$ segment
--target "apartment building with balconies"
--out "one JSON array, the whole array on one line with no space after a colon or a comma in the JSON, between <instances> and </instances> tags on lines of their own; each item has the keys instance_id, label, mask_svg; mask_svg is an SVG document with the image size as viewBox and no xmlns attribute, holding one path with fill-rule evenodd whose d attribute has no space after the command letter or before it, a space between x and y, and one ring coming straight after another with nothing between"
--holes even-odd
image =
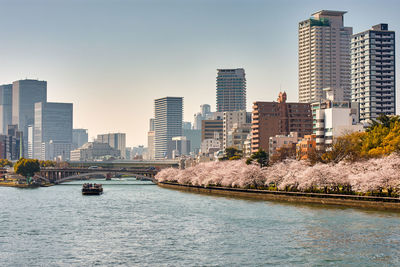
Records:
<instances>
[{"instance_id":1,"label":"apartment building with balconies","mask_svg":"<svg viewBox=\"0 0 400 267\"><path fill-rule=\"evenodd\" d=\"M352 101L359 103L360 113L360 122L364 123L368 123L375 119L381 114L392 115L396 114L395 58L395 32L388 29L388 24L379 24L374 26L369 30L358 33L352 36L351 43L351 82L352 92L351 97Z\"/></svg>"},{"instance_id":2,"label":"apartment building with balconies","mask_svg":"<svg viewBox=\"0 0 400 267\"><path fill-rule=\"evenodd\" d=\"M309 19L300 22L298 28L298 75L299 102L306 103L311 103L320 100L323 96L323 90L330 87L336 95L341 97L346 101L350 100L351 93L350 74L350 41L352 33L352 27L344 27L344 14L347 12L339 11L323 10L313 14Z\"/></svg>"},{"instance_id":3,"label":"apartment building with balconies","mask_svg":"<svg viewBox=\"0 0 400 267\"><path fill-rule=\"evenodd\" d=\"M308 103L286 103L286 93L285 93L280 93L277 102L264 102L258 101L253 103L252 124L252 134L251 149L253 153L260 149L267 151L269 151L269 143L270 137L277 135L288 135L292 132L297 132L300 137L312 133L312 124L311 105Z\"/></svg>"}]
</instances>

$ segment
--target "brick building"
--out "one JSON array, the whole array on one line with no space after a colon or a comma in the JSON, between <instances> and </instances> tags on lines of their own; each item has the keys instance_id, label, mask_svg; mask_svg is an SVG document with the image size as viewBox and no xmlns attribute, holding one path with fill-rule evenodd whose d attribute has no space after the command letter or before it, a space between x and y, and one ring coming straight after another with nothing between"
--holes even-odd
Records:
<instances>
[{"instance_id":1,"label":"brick building","mask_svg":"<svg viewBox=\"0 0 400 267\"><path fill-rule=\"evenodd\" d=\"M312 133L312 120L311 105L308 103L286 103L286 93L284 92L279 94L277 102L260 102L258 101L253 103L252 134L252 143L251 145L253 153L260 149L267 151L269 150L269 138L276 135L288 135L292 132L298 132L299 138Z\"/></svg>"}]
</instances>

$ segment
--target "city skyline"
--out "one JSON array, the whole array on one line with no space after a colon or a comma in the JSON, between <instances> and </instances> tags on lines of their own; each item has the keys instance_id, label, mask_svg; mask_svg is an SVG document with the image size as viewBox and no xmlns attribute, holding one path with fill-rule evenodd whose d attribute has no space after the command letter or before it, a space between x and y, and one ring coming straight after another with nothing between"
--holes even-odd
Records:
<instances>
[{"instance_id":1,"label":"city skyline","mask_svg":"<svg viewBox=\"0 0 400 267\"><path fill-rule=\"evenodd\" d=\"M345 25L353 28L353 33L361 32L379 23L388 23L392 31L398 31L400 21L396 16L396 8L400 5L395 1L385 1L386 5L373 5L378 1L363 1L364 5L360 5L360 1L339 1L334 4L317 4L311 1L293 2L288 7L287 2L235 1L235 5L226 5L227 1L195 1L188 3L181 1L171 1L167 3L152 1L148 2L140 1L113 4L98 1L95 7L91 1L83 3L76 1L34 1L0 1L4 14L0 20L4 26L4 36L8 36L0 46L5 53L0 71L0 84L9 84L14 81L26 78L48 81L48 102L74 102L74 128L88 128L90 139L103 132L125 132L127 136L127 146L146 144L148 124L148 119L153 117L153 100L167 95L185 98L184 121L192 121L201 104L209 104L215 112L215 80L218 68L245 68L247 84L247 102L248 112L254 101L273 101L280 90L287 92L288 101L298 101L297 70L297 37L298 23L321 9L346 11ZM74 19L70 21L68 11L72 8L76 9ZM19 20L13 20L12 15L18 10Z\"/></svg>"}]
</instances>

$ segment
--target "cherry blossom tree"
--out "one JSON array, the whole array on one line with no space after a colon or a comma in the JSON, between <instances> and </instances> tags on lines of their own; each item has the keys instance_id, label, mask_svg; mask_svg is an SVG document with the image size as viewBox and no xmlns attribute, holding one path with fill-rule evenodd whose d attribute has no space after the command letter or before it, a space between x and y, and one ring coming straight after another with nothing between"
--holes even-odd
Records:
<instances>
[{"instance_id":1,"label":"cherry blossom tree","mask_svg":"<svg viewBox=\"0 0 400 267\"><path fill-rule=\"evenodd\" d=\"M382 195L395 196L400 195L400 155L394 153L386 157L376 158L354 162L342 161L336 164L332 163L328 164L319 163L311 166L305 161L299 161L291 159L276 163L270 166L261 168L258 164L251 164L247 165L244 160L211 162L207 163L202 163L184 170L180 170L172 168L164 169L157 174L156 179L160 182L175 182L183 184L187 184L203 186L215 186L249 188L271 188L272 185L279 190L311 192L340 193L352 194L356 193L365 194L369 192Z\"/></svg>"}]
</instances>

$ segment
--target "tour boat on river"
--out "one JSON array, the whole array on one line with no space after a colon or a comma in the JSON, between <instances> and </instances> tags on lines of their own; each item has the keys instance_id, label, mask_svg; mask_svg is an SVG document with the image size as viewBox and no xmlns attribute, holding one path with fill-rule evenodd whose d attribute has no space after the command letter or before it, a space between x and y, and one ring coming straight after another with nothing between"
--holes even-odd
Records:
<instances>
[{"instance_id":1,"label":"tour boat on river","mask_svg":"<svg viewBox=\"0 0 400 267\"><path fill-rule=\"evenodd\" d=\"M99 195L103 193L103 191L102 184L98 184L94 183L95 184L88 183L84 183L82 187L82 194L85 195Z\"/></svg>"}]
</instances>

